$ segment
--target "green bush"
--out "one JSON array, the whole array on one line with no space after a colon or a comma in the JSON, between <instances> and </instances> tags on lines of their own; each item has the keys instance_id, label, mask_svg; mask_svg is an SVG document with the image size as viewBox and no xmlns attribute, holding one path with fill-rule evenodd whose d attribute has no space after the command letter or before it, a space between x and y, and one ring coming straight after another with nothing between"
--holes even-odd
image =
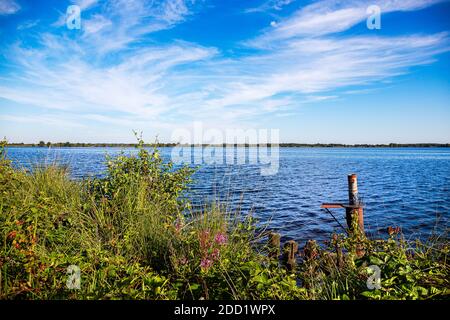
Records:
<instances>
[{"instance_id":1,"label":"green bush","mask_svg":"<svg viewBox=\"0 0 450 320\"><path fill-rule=\"evenodd\" d=\"M81 181L70 180L66 169L53 166L33 168L32 173L13 169L1 148L0 182L0 236L2 240L0 260L0 298L51 299L191 299L286 298L299 291L291 276L285 277L286 271L279 266L263 267L268 261L265 253L257 251L254 223L250 216L244 218L229 212L218 204L194 213L184 195L193 170L187 167L174 170L172 163L164 163L157 148L150 151L143 147L143 141L139 140L138 153L133 156L121 155L113 159L108 157L106 177ZM67 269L71 264L81 269L81 286L79 291L66 288Z\"/></svg>"},{"instance_id":2,"label":"green bush","mask_svg":"<svg viewBox=\"0 0 450 320\"><path fill-rule=\"evenodd\" d=\"M373 241L352 237L334 237L328 249L315 246L313 255L294 271L289 271L276 259L267 257L270 250L264 245L263 234L257 234L252 215L242 216L220 204L205 205L201 210L193 211L185 195L193 170L187 167L174 169L173 164L163 162L158 149L147 150L139 138L138 154L107 159L107 170L103 178L92 178L80 181L70 179L68 169L54 166L37 166L30 172L13 168L5 153L6 141L0 144L0 299L344 299L412 299L447 298L449 293L448 241L444 238L430 246L419 242L412 245L395 236L386 241ZM368 265L378 265L381 270L381 289L371 291L367 289ZM79 266L81 277L80 289L68 289L67 284L69 277L68 266ZM357 249L363 247L365 255L358 258Z\"/></svg>"},{"instance_id":3,"label":"green bush","mask_svg":"<svg viewBox=\"0 0 450 320\"><path fill-rule=\"evenodd\" d=\"M426 244L418 240L412 242L406 241L398 231L390 235L388 240L374 240L364 239L356 245L354 237L335 236L330 243L330 247L323 249L317 247L316 258L306 261L302 266L301 275L308 287L309 298L316 299L397 299L448 299L450 292L450 271L448 263L448 255L450 248L447 238L432 238ZM380 269L380 288L368 289L367 280L373 273L368 267L375 266ZM364 256L358 257L357 248L364 248ZM338 258L341 251L341 259Z\"/></svg>"}]
</instances>

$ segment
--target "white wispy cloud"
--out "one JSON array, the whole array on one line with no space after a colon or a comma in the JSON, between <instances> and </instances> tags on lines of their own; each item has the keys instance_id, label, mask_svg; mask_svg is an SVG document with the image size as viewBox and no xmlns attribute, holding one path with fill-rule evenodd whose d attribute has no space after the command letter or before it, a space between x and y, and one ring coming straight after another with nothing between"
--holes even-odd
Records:
<instances>
[{"instance_id":1,"label":"white wispy cloud","mask_svg":"<svg viewBox=\"0 0 450 320\"><path fill-rule=\"evenodd\" d=\"M131 44L140 40L145 36L152 33L172 28L176 25L185 21L195 10L198 0L108 0L103 2L99 6L99 2L94 0L79 0L72 2L79 5L81 10L81 28L82 38L77 41L84 41L83 45L88 46L97 53L103 55L116 51L124 50ZM60 12L58 20L52 25L61 28L66 26L66 12ZM95 8L95 12L91 11Z\"/></svg>"},{"instance_id":2,"label":"white wispy cloud","mask_svg":"<svg viewBox=\"0 0 450 320\"><path fill-rule=\"evenodd\" d=\"M16 1L12 0L0 0L0 15L7 15L14 14L20 10L21 8L19 4Z\"/></svg>"},{"instance_id":3,"label":"white wispy cloud","mask_svg":"<svg viewBox=\"0 0 450 320\"><path fill-rule=\"evenodd\" d=\"M256 46L262 46L273 43L275 41L288 39L296 37L315 36L319 36L344 31L361 22L368 18L367 9L370 5L374 4L380 7L382 14L398 11L409 11L421 9L446 0L380 0L373 3L363 0L322 0L306 6L299 9L289 18L277 23L276 27L268 29L265 33L250 43Z\"/></svg>"},{"instance_id":4,"label":"white wispy cloud","mask_svg":"<svg viewBox=\"0 0 450 320\"><path fill-rule=\"evenodd\" d=\"M50 112L67 113L67 119L60 115L56 119L63 121L93 121L114 126L142 128L147 125L164 130L178 126L183 122L202 120L210 126L223 127L232 124L247 123L261 115L290 114L304 104L339 98L334 89L346 89L347 93L368 85L379 83L410 72L411 67L433 63L439 53L449 51L449 37L447 33L405 35L401 36L376 36L372 35L348 36L333 34L360 22L361 1L323 1L305 7L283 20L275 28L248 42L256 48L252 53L232 58L226 57L217 49L179 40L163 45L144 39L155 32L173 27L193 14L195 1L181 0L164 1L119 0L105 2L101 6L94 1L82 2L93 11L83 18L83 27L78 36L65 32L40 34L38 40L40 45L29 47L19 42L3 52L9 64L15 71L1 77L0 98ZM385 10L415 10L438 2L430 1L409 0L405 1L379 1ZM10 116L7 121L19 121Z\"/></svg>"},{"instance_id":5,"label":"white wispy cloud","mask_svg":"<svg viewBox=\"0 0 450 320\"><path fill-rule=\"evenodd\" d=\"M38 25L40 21L41 20L28 20L18 25L17 30L24 30L32 28Z\"/></svg>"},{"instance_id":6,"label":"white wispy cloud","mask_svg":"<svg viewBox=\"0 0 450 320\"><path fill-rule=\"evenodd\" d=\"M421 35L387 37L364 36L349 38L330 38L300 39L279 45L273 50L231 61L228 60L219 65L220 71L216 71L213 67L205 72L210 75L202 80L206 82L214 82L218 85L212 88L209 97L205 95L196 105L204 106L205 115L210 116L214 113L222 115L227 114L237 119L244 114L258 114L277 110L273 107L268 109L260 107L269 101L278 107L297 106L303 102L297 95L323 94L339 88L372 84L407 73L410 67L433 62L436 55L449 50L447 33L441 33L427 36ZM220 77L221 73L230 74L245 74L246 78ZM244 113L236 112L236 109L246 109ZM326 94L327 97L335 95Z\"/></svg>"},{"instance_id":7,"label":"white wispy cloud","mask_svg":"<svg viewBox=\"0 0 450 320\"><path fill-rule=\"evenodd\" d=\"M63 117L53 116L45 116L37 115L32 117L28 117L12 115L0 115L0 121L3 121L24 124L35 124L44 126L48 126L68 128L81 128L85 126L80 123L75 122Z\"/></svg>"},{"instance_id":8,"label":"white wispy cloud","mask_svg":"<svg viewBox=\"0 0 450 320\"><path fill-rule=\"evenodd\" d=\"M94 109L101 111L118 111L131 114L137 114L149 117L157 115L171 108L167 92L161 89L168 85L171 69L181 65L203 60L215 54L215 50L180 42L169 46L144 48L123 56L120 63L107 66L98 66L89 61L89 57L82 59L83 53L71 59L74 47L62 45L58 40L65 41L50 35L44 35L42 41L45 46L39 49L28 49L16 46L8 57L9 61L24 72L19 75L11 75L0 88L0 97L26 104L53 109L75 110L82 112Z\"/></svg>"},{"instance_id":9,"label":"white wispy cloud","mask_svg":"<svg viewBox=\"0 0 450 320\"><path fill-rule=\"evenodd\" d=\"M245 10L246 13L265 12L269 10L274 10L278 11L284 9L282 8L294 2L296 1L294 0L268 0L256 7L249 8Z\"/></svg>"},{"instance_id":10,"label":"white wispy cloud","mask_svg":"<svg viewBox=\"0 0 450 320\"><path fill-rule=\"evenodd\" d=\"M99 2L98 0L71 0L72 5L78 5L80 8L80 13L82 17L87 13L89 12L89 10L97 6ZM57 27L61 27L66 25L67 14L64 10L64 12L58 10L59 14L58 19L51 25Z\"/></svg>"},{"instance_id":11,"label":"white wispy cloud","mask_svg":"<svg viewBox=\"0 0 450 320\"><path fill-rule=\"evenodd\" d=\"M73 0L72 2L80 7L81 10L87 10L94 7L98 4L98 0Z\"/></svg>"},{"instance_id":12,"label":"white wispy cloud","mask_svg":"<svg viewBox=\"0 0 450 320\"><path fill-rule=\"evenodd\" d=\"M93 15L90 19L85 19L83 22L83 30L85 35L87 36L101 31L105 28L112 27L113 23L112 21L105 17L101 15L95 14L97 15Z\"/></svg>"}]
</instances>

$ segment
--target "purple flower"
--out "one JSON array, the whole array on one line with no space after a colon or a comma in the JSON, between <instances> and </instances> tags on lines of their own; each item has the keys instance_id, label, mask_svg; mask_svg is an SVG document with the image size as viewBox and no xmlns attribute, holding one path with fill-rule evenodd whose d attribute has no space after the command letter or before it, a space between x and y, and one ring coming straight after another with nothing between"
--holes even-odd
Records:
<instances>
[{"instance_id":1,"label":"purple flower","mask_svg":"<svg viewBox=\"0 0 450 320\"><path fill-rule=\"evenodd\" d=\"M215 240L217 244L222 245L226 243L227 241L227 236L222 233L218 233L215 237Z\"/></svg>"},{"instance_id":2,"label":"purple flower","mask_svg":"<svg viewBox=\"0 0 450 320\"><path fill-rule=\"evenodd\" d=\"M200 265L202 269L207 269L212 265L213 261L207 258L203 259L202 258Z\"/></svg>"},{"instance_id":3,"label":"purple flower","mask_svg":"<svg viewBox=\"0 0 450 320\"><path fill-rule=\"evenodd\" d=\"M219 249L216 248L211 255L211 256L213 260L218 260L220 257L220 253Z\"/></svg>"}]
</instances>

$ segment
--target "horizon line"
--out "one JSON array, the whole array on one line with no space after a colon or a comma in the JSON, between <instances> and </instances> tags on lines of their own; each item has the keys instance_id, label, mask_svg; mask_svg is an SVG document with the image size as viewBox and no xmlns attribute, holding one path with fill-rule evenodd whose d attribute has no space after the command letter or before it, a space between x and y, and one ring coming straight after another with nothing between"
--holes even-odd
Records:
<instances>
[{"instance_id":1,"label":"horizon line","mask_svg":"<svg viewBox=\"0 0 450 320\"><path fill-rule=\"evenodd\" d=\"M158 142L154 143L143 143L144 147L172 147L176 146L191 147L251 147L268 146L291 147L450 147L450 142L444 143L424 142L412 143L357 143L353 144L341 143L303 143L297 142L275 143L230 143L208 144L184 143L162 142ZM94 143L84 142L55 142L57 143L40 141L39 143L26 143L22 142L18 143L6 143L6 147L55 147L59 148L64 147L137 147L140 143L118 143L98 142Z\"/></svg>"}]
</instances>

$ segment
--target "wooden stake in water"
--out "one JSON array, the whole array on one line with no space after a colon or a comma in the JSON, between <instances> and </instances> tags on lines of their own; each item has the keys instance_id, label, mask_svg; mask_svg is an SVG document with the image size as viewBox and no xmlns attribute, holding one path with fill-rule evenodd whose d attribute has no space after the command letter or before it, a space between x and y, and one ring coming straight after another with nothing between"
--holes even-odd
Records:
<instances>
[{"instance_id":1,"label":"wooden stake in water","mask_svg":"<svg viewBox=\"0 0 450 320\"><path fill-rule=\"evenodd\" d=\"M269 257L274 258L278 258L280 254L280 245L281 235L278 233L271 232L269 235Z\"/></svg>"},{"instance_id":2,"label":"wooden stake in water","mask_svg":"<svg viewBox=\"0 0 450 320\"><path fill-rule=\"evenodd\" d=\"M283 257L287 267L290 270L294 270L296 266L296 256L298 252L298 245L294 240L290 240L284 244L284 257Z\"/></svg>"},{"instance_id":3,"label":"wooden stake in water","mask_svg":"<svg viewBox=\"0 0 450 320\"><path fill-rule=\"evenodd\" d=\"M360 202L358 193L357 174L349 174L348 177L348 183L349 205L352 207L346 208L346 218L348 227L350 231L353 231L352 220L353 222L354 217L357 219L358 225L361 232L364 233L364 218L363 207Z\"/></svg>"}]
</instances>

